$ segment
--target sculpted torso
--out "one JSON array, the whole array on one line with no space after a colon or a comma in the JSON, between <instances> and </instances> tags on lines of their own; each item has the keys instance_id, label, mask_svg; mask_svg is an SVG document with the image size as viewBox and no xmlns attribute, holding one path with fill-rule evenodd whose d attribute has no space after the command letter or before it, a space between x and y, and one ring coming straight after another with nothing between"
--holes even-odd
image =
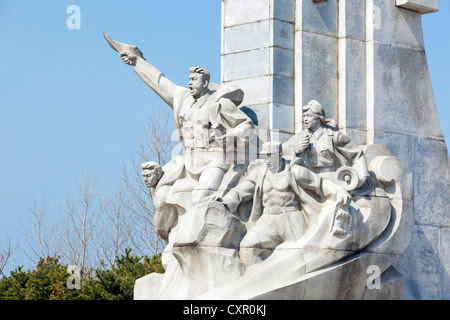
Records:
<instances>
[{"instance_id":1,"label":"sculpted torso","mask_svg":"<svg viewBox=\"0 0 450 320\"><path fill-rule=\"evenodd\" d=\"M294 193L293 193L287 177L288 172L284 171L274 174L268 174L265 178L263 185L263 195L262 202L264 208L279 207L291 207L298 206L298 202Z\"/></svg>"}]
</instances>

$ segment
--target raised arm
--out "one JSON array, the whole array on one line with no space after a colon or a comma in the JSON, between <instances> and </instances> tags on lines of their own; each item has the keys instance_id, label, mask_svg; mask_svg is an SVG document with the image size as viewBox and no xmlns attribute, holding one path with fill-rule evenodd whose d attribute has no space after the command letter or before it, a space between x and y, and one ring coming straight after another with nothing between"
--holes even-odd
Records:
<instances>
[{"instance_id":1,"label":"raised arm","mask_svg":"<svg viewBox=\"0 0 450 320\"><path fill-rule=\"evenodd\" d=\"M351 200L351 196L341 187L329 179L323 178L304 167L298 165L294 165L291 170L294 174L297 184L314 192L318 195L333 199L334 200L343 206L348 206Z\"/></svg>"},{"instance_id":2,"label":"raised arm","mask_svg":"<svg viewBox=\"0 0 450 320\"><path fill-rule=\"evenodd\" d=\"M121 52L120 56L124 62L130 65L135 66L134 70L139 77L157 94L172 108L174 107L174 98L177 91L181 88L168 79L156 68L149 63L142 57L133 53L129 52Z\"/></svg>"}]
</instances>

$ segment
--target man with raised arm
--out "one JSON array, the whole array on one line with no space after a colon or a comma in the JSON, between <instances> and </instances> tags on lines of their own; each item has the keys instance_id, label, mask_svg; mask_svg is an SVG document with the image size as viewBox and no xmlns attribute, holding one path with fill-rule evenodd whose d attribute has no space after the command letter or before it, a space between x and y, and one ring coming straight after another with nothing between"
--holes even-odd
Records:
<instances>
[{"instance_id":1,"label":"man with raised arm","mask_svg":"<svg viewBox=\"0 0 450 320\"><path fill-rule=\"evenodd\" d=\"M159 70L146 61L138 48L113 41L105 36L112 47L119 52L124 63L135 66L134 70L145 83L156 93L173 109L175 127L180 142L185 152L185 167L188 174L194 181L198 181L192 194L192 201L194 205L206 202L219 187L224 175L230 167L235 162L236 150L245 150L245 146L253 134L254 126L252 121L237 106L242 102L244 93L238 88L230 86L220 86L210 84L210 75L208 71L199 67L190 68L188 88L176 85L162 74Z\"/></svg>"}]
</instances>

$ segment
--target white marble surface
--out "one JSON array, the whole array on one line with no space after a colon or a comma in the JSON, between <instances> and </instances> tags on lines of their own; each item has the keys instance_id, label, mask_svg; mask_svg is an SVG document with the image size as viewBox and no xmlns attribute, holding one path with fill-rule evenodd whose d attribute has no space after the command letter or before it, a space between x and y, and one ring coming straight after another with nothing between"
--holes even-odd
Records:
<instances>
[{"instance_id":1,"label":"white marble surface","mask_svg":"<svg viewBox=\"0 0 450 320\"><path fill-rule=\"evenodd\" d=\"M222 82L238 84L246 93L243 105L253 109L261 109L265 105L258 128L268 130L269 137L276 135L282 137L283 141L289 138L289 134L294 133L295 124L295 117L290 114L281 113L273 114L278 105L289 107L294 107L294 31L295 0L270 0L255 1L227 0L222 2L223 13L222 60Z\"/></svg>"},{"instance_id":2,"label":"white marble surface","mask_svg":"<svg viewBox=\"0 0 450 320\"><path fill-rule=\"evenodd\" d=\"M439 7L439 0L396 0L396 5L400 7L420 12L422 14L432 13L438 11Z\"/></svg>"},{"instance_id":3,"label":"white marble surface","mask_svg":"<svg viewBox=\"0 0 450 320\"><path fill-rule=\"evenodd\" d=\"M344 1L330 0L318 3L308 0L223 0L222 79L225 84L237 85L246 93L242 104L257 113L259 129L255 131L262 141L286 141L294 134L303 135L303 107L310 100L319 100L325 109L322 119L320 111L313 118L324 126L325 116L337 119L340 133L308 127L309 147L293 155L270 152L264 159L252 162L249 166L231 167L213 198L198 205L185 205L168 237L168 245L163 256L166 275L150 275L138 280L135 289L135 299L435 299L448 298L449 278L449 194L450 162L437 115L426 58L420 15L438 9L438 2L431 0L390 0ZM357 167L350 159L343 160L345 164L335 162L343 147L357 153L367 166L369 180L348 194L339 187L334 172L341 166ZM297 224L281 223L291 210L311 218ZM263 226L268 221L276 221L271 231L277 230L281 240L275 240ZM370 286L368 270L378 270L378 288ZM342 143L342 133L347 134L361 149ZM189 191L174 193L181 199L191 198ZM318 163L332 162L333 166L315 167L314 156ZM280 207L278 201L292 201ZM170 204L179 205L175 196ZM254 254L255 260L249 259L248 252ZM351 199L345 206L342 199ZM275 156L285 157L275 162ZM256 236L266 240L255 241ZM154 285L156 293L149 288Z\"/></svg>"},{"instance_id":4,"label":"white marble surface","mask_svg":"<svg viewBox=\"0 0 450 320\"><path fill-rule=\"evenodd\" d=\"M296 2L294 16L284 19L294 26L295 45L294 50L294 132L302 131L302 116L301 107L311 99L320 100L329 115L338 120L339 128L359 144L378 143L388 146L394 156L399 157L413 177L413 196L404 202L414 213L414 230L424 230L433 238L445 237L450 226L448 215L450 198L440 191L449 189L449 178L450 163L437 113L427 64L421 19L421 14L437 11L439 7L437 0L354 0L340 1L330 0L317 4L305 0ZM411 246L418 247L427 254L416 254L409 248L397 264L404 275L405 291L404 297L408 299L444 298L450 283L448 275L450 268L445 252L449 252L448 243L429 241L424 237L413 236ZM258 3L260 10L252 13L246 18L235 12L238 1L229 0L229 5L234 7L234 11L224 10L226 20L236 24L269 19L271 5L286 3L287 9L293 1L262 1ZM247 97L247 103L261 105L263 93L258 95L254 88L261 84L261 78L245 79L243 84L252 94ZM281 116L280 124L284 122L284 117L278 113L270 113L273 122L277 122L276 117ZM418 267L408 268L408 261L418 260ZM231 46L233 39L228 36L225 41ZM273 102L270 94L267 105ZM273 42L278 42L275 32ZM429 268L424 269L429 259ZM282 39L291 39L284 35Z\"/></svg>"}]
</instances>

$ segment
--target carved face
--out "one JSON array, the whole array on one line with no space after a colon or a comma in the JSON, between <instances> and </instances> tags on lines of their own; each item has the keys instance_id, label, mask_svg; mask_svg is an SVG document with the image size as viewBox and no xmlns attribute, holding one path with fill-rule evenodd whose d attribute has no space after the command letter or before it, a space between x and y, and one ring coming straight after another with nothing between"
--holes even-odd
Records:
<instances>
[{"instance_id":1,"label":"carved face","mask_svg":"<svg viewBox=\"0 0 450 320\"><path fill-rule=\"evenodd\" d=\"M208 87L208 81L203 79L204 78L202 74L195 73L191 73L189 77L189 81L188 85L190 90L191 95L195 98L198 98L206 91Z\"/></svg>"},{"instance_id":2,"label":"carved face","mask_svg":"<svg viewBox=\"0 0 450 320\"><path fill-rule=\"evenodd\" d=\"M274 167L279 167L279 165L281 161L281 154L275 153L268 153L263 155L263 158L269 168Z\"/></svg>"},{"instance_id":3,"label":"carved face","mask_svg":"<svg viewBox=\"0 0 450 320\"><path fill-rule=\"evenodd\" d=\"M303 120L305 125L308 130L312 131L316 131L321 125L321 124L318 118L309 110L308 110L303 113Z\"/></svg>"},{"instance_id":4,"label":"carved face","mask_svg":"<svg viewBox=\"0 0 450 320\"><path fill-rule=\"evenodd\" d=\"M161 176L161 173L154 169L147 169L142 172L144 181L146 186L149 188L151 187L155 187L159 180Z\"/></svg>"}]
</instances>

